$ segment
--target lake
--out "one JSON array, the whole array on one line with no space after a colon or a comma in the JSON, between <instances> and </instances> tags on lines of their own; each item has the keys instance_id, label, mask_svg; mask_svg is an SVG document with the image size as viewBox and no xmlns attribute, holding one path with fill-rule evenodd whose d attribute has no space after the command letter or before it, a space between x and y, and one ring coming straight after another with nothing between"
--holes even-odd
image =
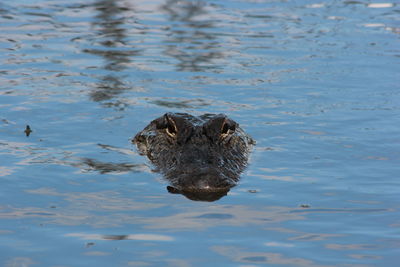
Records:
<instances>
[{"instance_id":1,"label":"lake","mask_svg":"<svg viewBox=\"0 0 400 267\"><path fill-rule=\"evenodd\" d=\"M109 0L89 1L67 0L17 0L0 2L0 266L175 266L179 267L210 266L305 266L310 267L345 266L395 266L400 259L400 45L400 6L397 2L373 1L295 1L253 0L211 1L163 0ZM166 188L169 184L147 159L141 156L131 142L132 137L152 120L167 112L185 112L195 115L206 113L224 113L236 121L256 140L247 169L242 174L239 184L217 202L193 201L180 194L170 194Z\"/></svg>"}]
</instances>

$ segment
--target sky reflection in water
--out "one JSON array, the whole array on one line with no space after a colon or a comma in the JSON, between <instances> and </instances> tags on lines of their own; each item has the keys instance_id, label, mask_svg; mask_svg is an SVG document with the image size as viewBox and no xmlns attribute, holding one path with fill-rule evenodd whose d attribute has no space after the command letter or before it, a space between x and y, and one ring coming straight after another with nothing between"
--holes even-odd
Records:
<instances>
[{"instance_id":1,"label":"sky reflection in water","mask_svg":"<svg viewBox=\"0 0 400 267\"><path fill-rule=\"evenodd\" d=\"M0 4L0 111L0 266L340 266L392 266L399 260L399 161L400 157L399 126L400 81L398 73L399 5L393 2L343 1L330 3L303 1L110 1L52 1L19 0ZM167 193L167 184L144 157L140 157L130 143L130 138L150 121L164 113L170 112L225 113L237 121L257 142L250 163L239 184L220 200L210 203L190 201L181 195ZM24 131L29 124L33 132L27 137Z\"/></svg>"}]
</instances>

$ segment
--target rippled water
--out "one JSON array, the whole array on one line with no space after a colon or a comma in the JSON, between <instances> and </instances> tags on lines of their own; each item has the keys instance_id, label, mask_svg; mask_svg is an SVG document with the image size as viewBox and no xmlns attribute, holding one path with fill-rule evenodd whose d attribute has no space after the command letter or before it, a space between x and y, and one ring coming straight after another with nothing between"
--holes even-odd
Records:
<instances>
[{"instance_id":1,"label":"rippled water","mask_svg":"<svg viewBox=\"0 0 400 267\"><path fill-rule=\"evenodd\" d=\"M17 0L0 2L0 266L370 266L395 266L399 259L400 243L400 152L399 5L394 2L348 1L265 1L261 0L213 1L102 0L97 1L58 0L52 1ZM165 182L144 157L138 156L129 139L154 118L168 111L195 113L224 113L236 120L257 142L248 167L238 186L217 202L194 202L180 195L168 194ZM27 124L34 131L27 137L24 132Z\"/></svg>"}]
</instances>

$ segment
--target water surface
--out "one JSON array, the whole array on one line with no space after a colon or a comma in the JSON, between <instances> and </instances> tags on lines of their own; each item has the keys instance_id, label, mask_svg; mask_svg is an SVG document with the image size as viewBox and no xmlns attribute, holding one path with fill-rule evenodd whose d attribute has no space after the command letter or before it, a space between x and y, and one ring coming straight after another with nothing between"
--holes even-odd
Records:
<instances>
[{"instance_id":1,"label":"water surface","mask_svg":"<svg viewBox=\"0 0 400 267\"><path fill-rule=\"evenodd\" d=\"M17 0L0 2L0 266L356 266L393 266L399 261L400 241L400 153L399 4L394 2L346 1L241 1L109 0L93 1L63 0ZM197 115L205 113L225 113L234 119L257 141L249 165L238 186L217 202L197 202L166 191L167 183L146 159L140 156L130 143L130 138L150 121L166 112L186 112ZM24 132L27 124L33 129L28 138Z\"/></svg>"}]
</instances>

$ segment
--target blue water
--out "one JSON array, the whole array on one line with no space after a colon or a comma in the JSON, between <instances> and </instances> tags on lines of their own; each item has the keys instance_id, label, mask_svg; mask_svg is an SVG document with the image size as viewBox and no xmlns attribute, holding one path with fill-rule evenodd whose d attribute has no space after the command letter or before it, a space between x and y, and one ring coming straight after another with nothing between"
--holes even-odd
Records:
<instances>
[{"instance_id":1,"label":"blue water","mask_svg":"<svg viewBox=\"0 0 400 267\"><path fill-rule=\"evenodd\" d=\"M399 3L385 1L210 1L107 0L95 1L58 0L17 0L0 2L0 266L270 266L396 266L400 258L400 148ZM186 112L196 115L207 113L225 113L239 123L257 142L251 155L250 164L236 187L217 202L197 202L166 191L167 183L146 158L139 156L129 140L149 122L165 112ZM34 131L27 137L24 132L27 124Z\"/></svg>"}]
</instances>

